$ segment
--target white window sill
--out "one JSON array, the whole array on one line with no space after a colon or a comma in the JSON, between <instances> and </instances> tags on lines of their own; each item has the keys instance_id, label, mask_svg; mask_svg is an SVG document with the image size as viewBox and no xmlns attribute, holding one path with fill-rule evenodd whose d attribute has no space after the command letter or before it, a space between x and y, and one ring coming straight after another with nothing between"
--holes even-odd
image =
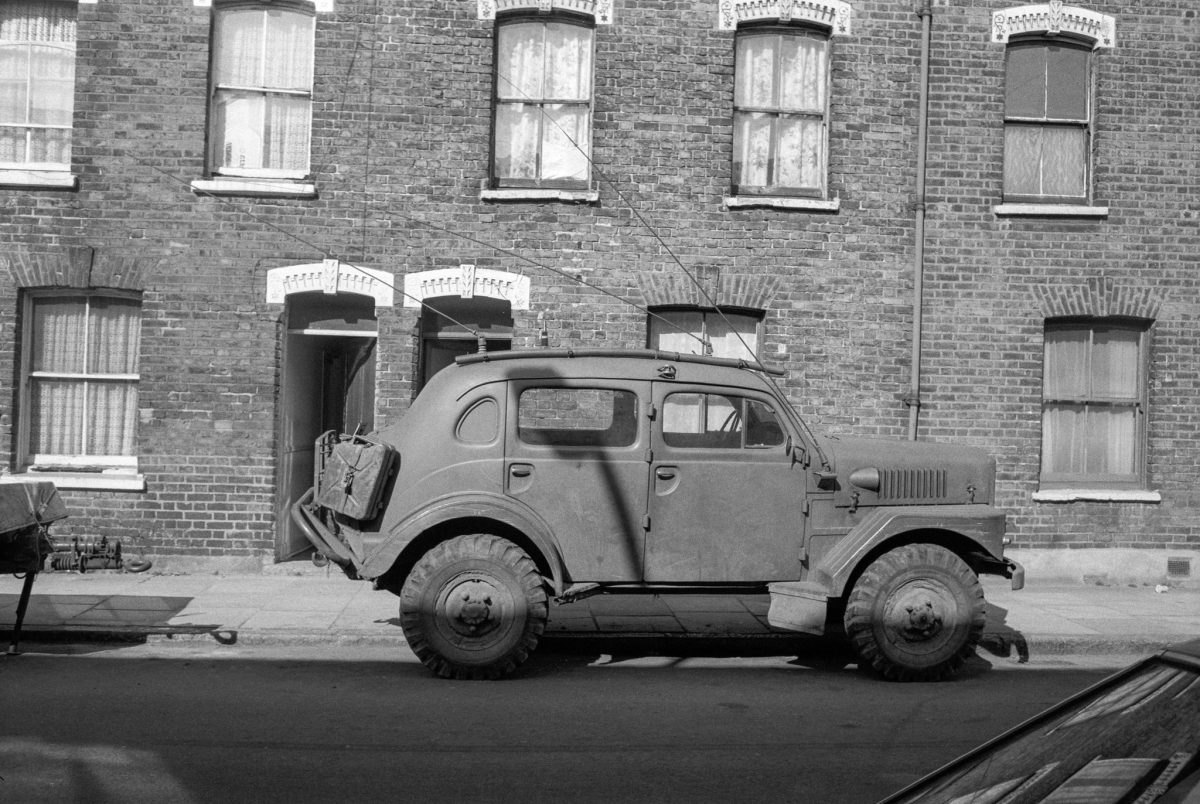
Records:
<instances>
[{"instance_id":1,"label":"white window sill","mask_svg":"<svg viewBox=\"0 0 1200 804\"><path fill-rule=\"evenodd\" d=\"M555 189L527 188L486 189L480 191L480 199L484 201L564 201L578 203L596 203L599 199L599 192L595 190L584 191Z\"/></svg>"},{"instance_id":2,"label":"white window sill","mask_svg":"<svg viewBox=\"0 0 1200 804\"><path fill-rule=\"evenodd\" d=\"M16 169L2 168L0 172L0 186L12 187L61 189L75 190L79 184L76 176L68 171Z\"/></svg>"},{"instance_id":3,"label":"white window sill","mask_svg":"<svg viewBox=\"0 0 1200 804\"><path fill-rule=\"evenodd\" d=\"M1110 209L1106 206L1056 204L1012 203L1014 204L1001 204L993 207L994 213L999 216L1018 217L1082 217L1099 218L1108 216Z\"/></svg>"},{"instance_id":4,"label":"white window sill","mask_svg":"<svg viewBox=\"0 0 1200 804\"><path fill-rule=\"evenodd\" d=\"M37 481L48 481L53 483L57 489L71 490L146 491L145 476L122 471L88 472L51 472L31 471L18 474L10 474L0 477L0 483L6 483Z\"/></svg>"},{"instance_id":5,"label":"white window sill","mask_svg":"<svg viewBox=\"0 0 1200 804\"><path fill-rule=\"evenodd\" d=\"M1149 503L1159 503L1162 499L1158 491L1140 490L1102 489L1097 490L1079 489L1052 489L1033 492L1032 500L1036 502L1044 502L1059 503L1081 501Z\"/></svg>"},{"instance_id":6,"label":"white window sill","mask_svg":"<svg viewBox=\"0 0 1200 804\"><path fill-rule=\"evenodd\" d=\"M836 198L828 200L809 198L741 195L743 196L731 196L724 198L724 205L728 208L732 209L752 207L766 207L807 211L836 212L840 210L840 199Z\"/></svg>"},{"instance_id":7,"label":"white window sill","mask_svg":"<svg viewBox=\"0 0 1200 804\"><path fill-rule=\"evenodd\" d=\"M309 199L318 197L314 183L279 179L243 178L222 177L202 180L192 180L191 185L193 192L203 195L271 197L283 197Z\"/></svg>"}]
</instances>

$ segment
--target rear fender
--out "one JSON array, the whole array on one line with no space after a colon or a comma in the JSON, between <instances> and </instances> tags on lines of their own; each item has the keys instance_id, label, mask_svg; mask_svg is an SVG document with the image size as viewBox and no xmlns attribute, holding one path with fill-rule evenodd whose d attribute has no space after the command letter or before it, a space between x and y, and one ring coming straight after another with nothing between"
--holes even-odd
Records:
<instances>
[{"instance_id":1,"label":"rear fender","mask_svg":"<svg viewBox=\"0 0 1200 804\"><path fill-rule=\"evenodd\" d=\"M427 550L443 538L462 533L491 532L522 543L558 595L565 589L566 574L561 552L552 531L542 518L526 506L506 496L486 493L472 493L441 498L400 521L378 547L367 555L360 570L362 577L377 578L396 568L404 572Z\"/></svg>"},{"instance_id":2,"label":"rear fender","mask_svg":"<svg viewBox=\"0 0 1200 804\"><path fill-rule=\"evenodd\" d=\"M880 508L872 511L832 549L814 569L810 579L824 587L831 598L841 596L857 570L868 558L891 542L902 543L905 534L935 532L947 535L945 545L962 556L978 569L994 566L1003 567L1003 541L1006 523L1006 514L989 505L944 505L940 506L915 506L899 508ZM993 559L993 564L969 558L974 553Z\"/></svg>"}]
</instances>

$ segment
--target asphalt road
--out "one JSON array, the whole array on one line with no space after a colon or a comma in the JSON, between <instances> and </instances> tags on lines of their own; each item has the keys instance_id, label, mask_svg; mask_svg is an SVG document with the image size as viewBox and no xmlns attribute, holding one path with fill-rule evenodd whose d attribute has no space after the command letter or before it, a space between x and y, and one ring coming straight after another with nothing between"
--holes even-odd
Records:
<instances>
[{"instance_id":1,"label":"asphalt road","mask_svg":"<svg viewBox=\"0 0 1200 804\"><path fill-rule=\"evenodd\" d=\"M449 682L432 677L405 652L361 647L250 648L191 645L93 646L25 645L23 656L0 656L0 800L15 802L403 801L426 802L873 802L979 743L1129 663L1129 657L1053 657L1019 665L1014 659L978 658L956 682L912 685L881 682L821 657L722 655L762 651L689 645L690 656L649 656L634 643L598 641L546 643L518 679L496 682Z\"/></svg>"}]
</instances>

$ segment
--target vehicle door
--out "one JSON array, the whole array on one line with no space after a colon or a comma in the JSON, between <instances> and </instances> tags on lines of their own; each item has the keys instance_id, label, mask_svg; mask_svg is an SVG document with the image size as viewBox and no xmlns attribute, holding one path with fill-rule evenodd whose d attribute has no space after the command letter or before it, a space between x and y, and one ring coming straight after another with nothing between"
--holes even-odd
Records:
<instances>
[{"instance_id":1,"label":"vehicle door","mask_svg":"<svg viewBox=\"0 0 1200 804\"><path fill-rule=\"evenodd\" d=\"M654 409L645 580L649 582L755 582L800 578L805 524L803 513L805 474L801 465L792 460L785 416L771 396L746 390L654 383Z\"/></svg>"},{"instance_id":2,"label":"vehicle door","mask_svg":"<svg viewBox=\"0 0 1200 804\"><path fill-rule=\"evenodd\" d=\"M645 382L552 379L510 381L505 469L505 493L533 508L552 528L572 581L637 581L642 577L644 548L643 522L647 492L647 415L650 385Z\"/></svg>"}]
</instances>

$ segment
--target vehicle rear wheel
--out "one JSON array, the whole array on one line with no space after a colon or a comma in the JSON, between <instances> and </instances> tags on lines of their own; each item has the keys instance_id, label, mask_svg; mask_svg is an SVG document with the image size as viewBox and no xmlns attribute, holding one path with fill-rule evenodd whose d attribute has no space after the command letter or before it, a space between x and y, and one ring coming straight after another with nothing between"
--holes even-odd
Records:
<instances>
[{"instance_id":1,"label":"vehicle rear wheel","mask_svg":"<svg viewBox=\"0 0 1200 804\"><path fill-rule=\"evenodd\" d=\"M409 645L423 663L441 677L461 679L495 679L512 673L536 647L548 617L548 597L536 565L524 550L507 540L489 533L456 537L433 547L414 565L400 592L400 622Z\"/></svg>"},{"instance_id":2,"label":"vehicle rear wheel","mask_svg":"<svg viewBox=\"0 0 1200 804\"><path fill-rule=\"evenodd\" d=\"M847 599L844 621L847 636L863 663L889 680L928 681L943 679L957 673L980 639L985 622L985 602L979 579L963 560L947 549L933 544L910 544L892 550L876 558L861 575Z\"/></svg>"}]
</instances>

